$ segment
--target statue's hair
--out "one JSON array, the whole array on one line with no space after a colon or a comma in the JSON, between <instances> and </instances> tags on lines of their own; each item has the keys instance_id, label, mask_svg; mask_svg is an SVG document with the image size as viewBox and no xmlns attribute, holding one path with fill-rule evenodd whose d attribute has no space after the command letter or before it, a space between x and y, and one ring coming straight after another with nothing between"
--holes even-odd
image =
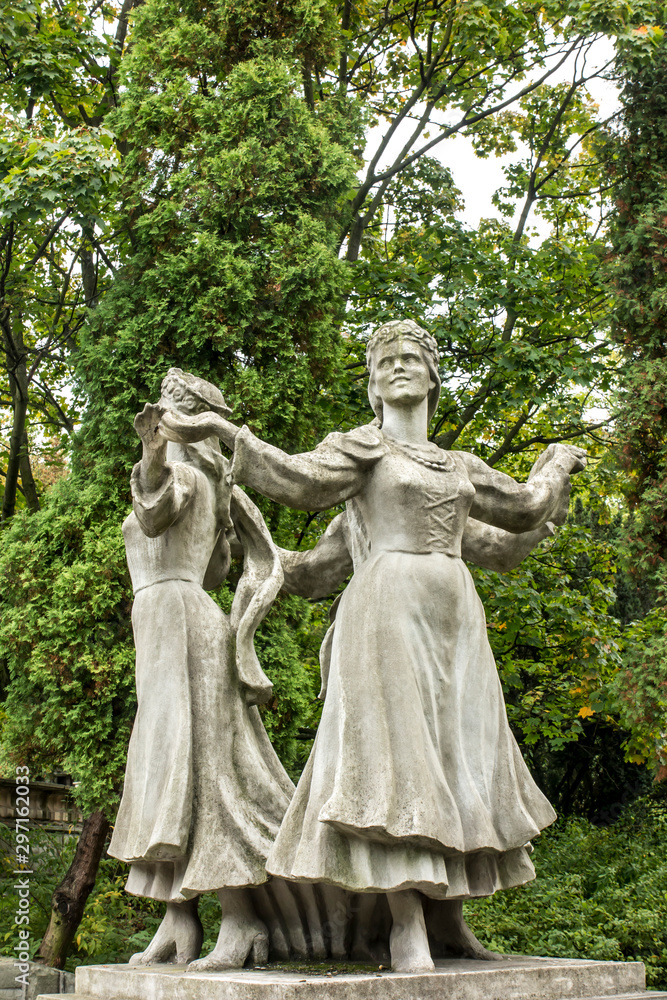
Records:
<instances>
[{"instance_id":1,"label":"statue's hair","mask_svg":"<svg viewBox=\"0 0 667 1000\"><path fill-rule=\"evenodd\" d=\"M231 490L226 481L228 466L222 454L218 438L213 436L200 440L168 449L185 456L188 461L205 473L214 486L216 501L216 510L219 523L225 525L229 518L229 501ZM202 407L224 416L231 412L218 388L208 381L176 368L170 368L162 383L163 400L169 400L173 386L178 384L197 399ZM171 405L177 412L181 412L176 402L172 401Z\"/></svg>"},{"instance_id":2,"label":"statue's hair","mask_svg":"<svg viewBox=\"0 0 667 1000\"><path fill-rule=\"evenodd\" d=\"M436 340L425 330L412 320L394 320L386 323L377 328L369 339L366 350L366 359L369 372L368 395L369 401L378 421L381 426L383 417L383 406L382 401L375 388L375 380L373 366L373 354L378 347L392 342L399 338L410 340L418 345L435 386L428 393L428 421L432 419L437 409L441 387L441 382L438 370L440 359Z\"/></svg>"},{"instance_id":3,"label":"statue's hair","mask_svg":"<svg viewBox=\"0 0 667 1000\"><path fill-rule=\"evenodd\" d=\"M436 340L425 330L412 320L394 320L386 323L377 328L371 336L367 344L366 353L367 364L369 368L372 351L379 345L389 343L400 337L414 341L429 355L433 367L437 370L439 365L439 354Z\"/></svg>"},{"instance_id":4,"label":"statue's hair","mask_svg":"<svg viewBox=\"0 0 667 1000\"><path fill-rule=\"evenodd\" d=\"M227 405L218 387L204 379L175 367L171 367L162 382L162 392L168 394L175 384L179 385L193 396L207 409L226 417L232 412L231 408Z\"/></svg>"}]
</instances>

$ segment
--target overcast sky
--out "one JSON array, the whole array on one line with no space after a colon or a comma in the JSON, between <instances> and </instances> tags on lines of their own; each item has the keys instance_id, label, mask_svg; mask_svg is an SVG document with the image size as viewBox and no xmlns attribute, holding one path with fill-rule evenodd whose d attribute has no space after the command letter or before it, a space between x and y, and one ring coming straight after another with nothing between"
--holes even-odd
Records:
<instances>
[{"instance_id":1,"label":"overcast sky","mask_svg":"<svg viewBox=\"0 0 667 1000\"><path fill-rule=\"evenodd\" d=\"M494 191L504 183L503 165L511 163L520 153L509 154L504 157L481 159L475 155L469 140L460 135L445 141L438 156L451 169L455 182L462 192L465 202L465 209L459 216L471 226L477 227L481 218L497 216L498 212L491 200ZM600 116L605 119L619 109L618 92L613 83L600 79L594 79L588 85L589 92L600 108ZM596 44L594 60L590 62L591 69L603 67L613 56L613 44L605 39ZM552 83L571 79L571 70L566 63Z\"/></svg>"},{"instance_id":2,"label":"overcast sky","mask_svg":"<svg viewBox=\"0 0 667 1000\"><path fill-rule=\"evenodd\" d=\"M492 203L492 195L504 182L503 166L522 155L521 150L501 157L478 158L474 153L471 142L463 136L452 136L433 148L430 154L438 159L451 170L455 183L462 192L466 207L458 216L475 229L479 224L480 219L499 215L498 211ZM588 88L591 96L599 104L601 117L606 118L618 110L618 96L616 87L611 83L601 79L589 81ZM613 57L614 49L611 41L603 40L596 43L587 61L588 73L602 67ZM413 124L407 122L391 143L383 162L389 162L405 142ZM571 62L564 64L548 82L553 83L568 81L572 78L573 66ZM384 126L380 125L370 133L367 148L367 160L371 156L383 133ZM531 223L541 229L540 220L533 217ZM516 86L518 90L525 85L525 81ZM435 136L435 128L430 128L431 136Z\"/></svg>"}]
</instances>

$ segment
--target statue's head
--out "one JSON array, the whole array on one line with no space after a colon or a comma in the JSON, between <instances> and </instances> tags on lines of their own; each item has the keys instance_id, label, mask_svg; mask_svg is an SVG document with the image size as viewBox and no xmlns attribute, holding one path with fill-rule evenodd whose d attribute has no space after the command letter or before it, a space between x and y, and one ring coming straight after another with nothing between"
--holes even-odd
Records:
<instances>
[{"instance_id":1,"label":"statue's head","mask_svg":"<svg viewBox=\"0 0 667 1000\"><path fill-rule=\"evenodd\" d=\"M438 371L439 355L436 341L431 335L412 320L396 320L384 324L374 331L367 345L366 356L369 373L368 395L371 406L381 425L383 418L383 400L396 405L415 405L428 396L428 421L435 415L440 395L441 383Z\"/></svg>"},{"instance_id":2,"label":"statue's head","mask_svg":"<svg viewBox=\"0 0 667 1000\"><path fill-rule=\"evenodd\" d=\"M161 385L161 396L160 403L166 408L187 415L193 415L208 411L212 411L226 417L231 413L231 409L226 403L220 390L210 382L177 368L170 368ZM169 443L167 455L168 460L186 460L192 462L218 483L223 483L227 469L227 464L223 458L218 437L210 437L201 441L183 445ZM228 507L228 497L225 501Z\"/></svg>"},{"instance_id":3,"label":"statue's head","mask_svg":"<svg viewBox=\"0 0 667 1000\"><path fill-rule=\"evenodd\" d=\"M212 411L226 417L230 415L231 409L225 402L223 395L215 385L201 378L185 372L178 368L170 368L161 385L161 403L168 408L189 415L195 414L207 411Z\"/></svg>"}]
</instances>

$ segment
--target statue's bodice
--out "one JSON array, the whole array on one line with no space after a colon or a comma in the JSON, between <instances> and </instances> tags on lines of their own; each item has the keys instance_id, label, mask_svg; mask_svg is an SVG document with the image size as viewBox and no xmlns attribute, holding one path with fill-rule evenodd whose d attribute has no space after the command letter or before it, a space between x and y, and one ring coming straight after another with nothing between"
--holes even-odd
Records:
<instances>
[{"instance_id":1,"label":"statue's bodice","mask_svg":"<svg viewBox=\"0 0 667 1000\"><path fill-rule=\"evenodd\" d=\"M462 536L475 491L462 462L455 455L435 448L412 448L385 438L388 447L384 455L372 468L360 493L348 502L348 514L353 532L365 535L370 553L375 554L380 551L437 552L460 557Z\"/></svg>"},{"instance_id":2,"label":"statue's bodice","mask_svg":"<svg viewBox=\"0 0 667 1000\"><path fill-rule=\"evenodd\" d=\"M140 491L136 475L133 476L134 511L124 521L123 528L128 566L135 593L153 584L169 580L190 581L201 585L213 551L218 531L215 514L213 489L204 473L194 467L180 464L170 465L168 479L157 496ZM160 530L165 522L171 522L164 530Z\"/></svg>"}]
</instances>

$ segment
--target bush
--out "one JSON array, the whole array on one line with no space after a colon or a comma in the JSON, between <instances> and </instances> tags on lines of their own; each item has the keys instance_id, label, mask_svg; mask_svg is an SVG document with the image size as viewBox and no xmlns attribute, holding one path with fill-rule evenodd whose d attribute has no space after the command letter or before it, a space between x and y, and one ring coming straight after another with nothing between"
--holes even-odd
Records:
<instances>
[{"instance_id":1,"label":"bush","mask_svg":"<svg viewBox=\"0 0 667 1000\"><path fill-rule=\"evenodd\" d=\"M639 960L646 964L648 987L667 990L667 801L649 797L632 803L614 826L600 828L581 818L562 819L540 837L533 856L538 878L527 885L466 904L466 915L470 925L487 947L498 952L606 960Z\"/></svg>"},{"instance_id":2,"label":"bush","mask_svg":"<svg viewBox=\"0 0 667 1000\"><path fill-rule=\"evenodd\" d=\"M156 932L164 913L164 904L128 895L124 889L129 867L114 859L105 857L100 864L94 890L89 899L66 968L72 972L80 964L124 963L136 952L144 950ZM30 880L30 951L33 956L47 927L51 910L51 896L54 886L61 881L73 859L77 841L76 836L59 834L33 828L30 832L31 875ZM15 882L15 834L13 828L0 823L0 954L11 955L18 938L14 917L17 909L18 897L13 887ZM201 899L200 911L205 933L203 954L213 949L219 928L220 911L217 899L213 894L208 894Z\"/></svg>"}]
</instances>

